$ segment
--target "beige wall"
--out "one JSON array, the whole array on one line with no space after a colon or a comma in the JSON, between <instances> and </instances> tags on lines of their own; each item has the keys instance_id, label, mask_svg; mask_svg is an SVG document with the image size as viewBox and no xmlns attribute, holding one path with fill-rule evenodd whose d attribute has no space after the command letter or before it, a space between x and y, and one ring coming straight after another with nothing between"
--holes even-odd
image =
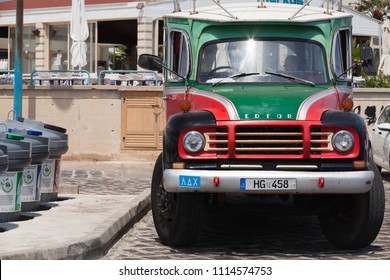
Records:
<instances>
[{"instance_id":1,"label":"beige wall","mask_svg":"<svg viewBox=\"0 0 390 280\"><path fill-rule=\"evenodd\" d=\"M366 113L367 108L371 106L371 109L375 109L375 115L377 119L381 111L382 107L390 103L390 89L374 88L355 88L354 91L354 104L355 112L358 113L360 108L360 116L365 119L368 126L369 133L373 126L373 122L375 118L370 118Z\"/></svg>"},{"instance_id":2,"label":"beige wall","mask_svg":"<svg viewBox=\"0 0 390 280\"><path fill-rule=\"evenodd\" d=\"M42 89L30 90L25 87L23 91L23 111L22 116L28 118L33 119L54 125L66 128L69 136L69 149L63 158L74 158L107 159L114 158L120 155L121 151L121 93L117 90L99 89L86 86L74 86L73 89ZM0 91L0 116L1 120L7 119L8 112L13 109L13 89L10 87L3 87Z\"/></svg>"}]
</instances>

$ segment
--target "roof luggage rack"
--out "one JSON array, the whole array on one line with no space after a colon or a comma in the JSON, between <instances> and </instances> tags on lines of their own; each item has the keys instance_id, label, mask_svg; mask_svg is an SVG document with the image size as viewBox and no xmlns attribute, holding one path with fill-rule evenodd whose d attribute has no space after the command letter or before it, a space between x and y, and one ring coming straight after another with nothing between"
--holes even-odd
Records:
<instances>
[{"instance_id":1,"label":"roof luggage rack","mask_svg":"<svg viewBox=\"0 0 390 280\"><path fill-rule=\"evenodd\" d=\"M322 6L326 9L326 13L329 14L331 13L331 9L333 10L342 11L342 1L340 0L323 0L323 2ZM217 5L227 13L233 18L237 18L235 16L231 14L228 10L224 8L220 2L220 0L210 0L213 2ZM178 0L173 0L174 8L173 12L176 13L176 12L180 12L181 10L180 4ZM307 6L309 5L312 0L303 0L303 5L301 9L295 14L290 18L292 19L303 9ZM196 6L196 0L192 0L192 10L191 14L195 14L197 13ZM264 2L269 2L267 1L261 0L257 0L258 4L258 8L265 8L266 6Z\"/></svg>"}]
</instances>

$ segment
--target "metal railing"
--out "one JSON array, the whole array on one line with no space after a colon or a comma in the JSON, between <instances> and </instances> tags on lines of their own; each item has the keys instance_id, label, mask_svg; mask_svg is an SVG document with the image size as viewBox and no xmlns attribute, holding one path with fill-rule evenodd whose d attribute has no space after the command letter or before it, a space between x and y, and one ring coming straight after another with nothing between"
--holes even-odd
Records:
<instances>
[{"instance_id":1,"label":"metal railing","mask_svg":"<svg viewBox=\"0 0 390 280\"><path fill-rule=\"evenodd\" d=\"M156 73L156 72L148 70L101 70L98 76L98 85L102 85L102 76L108 73L121 74L125 73L124 74L128 73L135 74L146 73L154 75L155 79L155 85L157 85L158 81L158 77Z\"/></svg>"},{"instance_id":2,"label":"metal railing","mask_svg":"<svg viewBox=\"0 0 390 280\"><path fill-rule=\"evenodd\" d=\"M42 83L42 81L48 82L50 84L54 83L54 81L58 81L60 85L60 81L69 81L70 85L72 81L77 80L82 80L87 82L83 85L91 85L91 74L86 70L34 70L29 74L25 74L28 75L30 80L29 83L31 85L36 85L38 80L40 86ZM146 70L103 70L99 72L97 82L98 85L103 85L104 79L105 74L149 74L153 76L153 79L145 79L145 77L137 78L132 79L132 77L124 78L126 77L118 77L117 81L127 80L130 81L136 80L143 81L153 81L155 85L159 85L159 78L158 74L154 71ZM52 74L62 74L60 73L77 74L82 74L84 75L75 76L71 75L67 76L60 75L56 76ZM4 77L8 82L3 84L13 84L13 77ZM14 74L14 70L0 70L0 76L2 72L3 73ZM47 73L47 76L43 75L39 75L39 73ZM12 79L12 83L7 80ZM86 76L85 78L84 73ZM0 82L1 85L1 79Z\"/></svg>"},{"instance_id":3,"label":"metal railing","mask_svg":"<svg viewBox=\"0 0 390 280\"><path fill-rule=\"evenodd\" d=\"M30 84L33 85L35 84L34 81L40 79L34 74L41 73L71 73L69 74L76 73L80 73L88 75L86 79L82 76L83 77L53 77L42 79L43 80L62 80L60 79L67 80L71 80L75 79L79 80L87 80L87 85L91 85L91 81L90 74L88 71L84 70L35 70L31 73L30 78Z\"/></svg>"}]
</instances>

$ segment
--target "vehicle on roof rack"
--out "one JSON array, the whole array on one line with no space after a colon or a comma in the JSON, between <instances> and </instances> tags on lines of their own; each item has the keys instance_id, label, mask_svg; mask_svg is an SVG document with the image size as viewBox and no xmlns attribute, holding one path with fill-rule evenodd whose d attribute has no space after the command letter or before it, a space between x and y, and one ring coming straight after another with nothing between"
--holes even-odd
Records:
<instances>
[{"instance_id":1,"label":"vehicle on roof rack","mask_svg":"<svg viewBox=\"0 0 390 280\"><path fill-rule=\"evenodd\" d=\"M164 59L151 55L141 55L138 62L140 66L149 70L164 71L164 98L167 121L163 136L163 150L155 165L152 181L152 209L155 226L162 243L171 246L182 246L196 242L202 204L206 201L220 200L227 194L243 194L286 198L299 209L318 216L323 233L332 244L340 248L353 249L371 245L381 228L384 214L384 190L380 172L369 157L367 132L364 120L353 112L352 89L351 16L330 7L316 8L306 5L275 4L258 1L225 5L215 1L213 5L196 9L195 4L191 10L181 12L178 1L174 1L175 12L164 16L165 28ZM374 73L372 49L364 47L361 51L361 63L368 74Z\"/></svg>"}]
</instances>

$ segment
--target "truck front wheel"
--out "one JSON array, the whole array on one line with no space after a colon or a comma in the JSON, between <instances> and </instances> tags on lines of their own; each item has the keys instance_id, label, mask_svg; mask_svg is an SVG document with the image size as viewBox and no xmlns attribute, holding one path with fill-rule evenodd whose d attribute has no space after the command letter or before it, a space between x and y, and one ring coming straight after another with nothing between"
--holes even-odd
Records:
<instances>
[{"instance_id":1,"label":"truck front wheel","mask_svg":"<svg viewBox=\"0 0 390 280\"><path fill-rule=\"evenodd\" d=\"M338 248L345 249L356 249L368 246L374 241L380 230L383 221L385 205L385 197L384 188L380 172L373 161L371 159L370 164L375 176L373 186L369 192L363 194L341 195L337 198L336 206L331 210L323 214L319 215L319 220L321 228L328 241Z\"/></svg>"},{"instance_id":2,"label":"truck front wheel","mask_svg":"<svg viewBox=\"0 0 390 280\"><path fill-rule=\"evenodd\" d=\"M152 214L156 231L162 243L169 246L181 246L188 245L196 241L200 222L200 211L201 203L200 194L194 193L169 193L165 191L163 183L163 174L162 155L160 155L157 160L154 169L152 178L151 191Z\"/></svg>"}]
</instances>

